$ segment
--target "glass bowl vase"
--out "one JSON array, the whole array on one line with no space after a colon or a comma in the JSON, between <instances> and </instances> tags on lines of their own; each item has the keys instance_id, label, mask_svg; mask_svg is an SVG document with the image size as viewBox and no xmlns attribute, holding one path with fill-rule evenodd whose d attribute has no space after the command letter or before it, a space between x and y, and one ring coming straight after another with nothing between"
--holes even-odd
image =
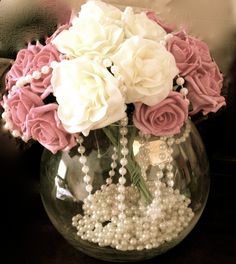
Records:
<instances>
[{"instance_id":1,"label":"glass bowl vase","mask_svg":"<svg viewBox=\"0 0 236 264\"><path fill-rule=\"evenodd\" d=\"M94 131L87 137L79 137L77 147L69 152L61 152L55 155L45 150L42 157L41 168L41 197L47 213L52 223L65 239L77 249L90 256L112 262L133 262L148 259L163 253L180 243L190 232L201 216L207 200L210 182L209 175L209 165L201 138L194 124L189 120L178 135L166 137L157 137L141 134L134 126L129 126L125 129L117 125Z\"/></svg>"}]
</instances>

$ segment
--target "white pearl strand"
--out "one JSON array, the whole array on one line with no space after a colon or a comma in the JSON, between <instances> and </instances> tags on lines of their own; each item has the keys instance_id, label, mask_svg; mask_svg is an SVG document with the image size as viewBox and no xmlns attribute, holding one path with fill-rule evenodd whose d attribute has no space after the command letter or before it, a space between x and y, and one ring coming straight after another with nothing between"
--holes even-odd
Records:
<instances>
[{"instance_id":1,"label":"white pearl strand","mask_svg":"<svg viewBox=\"0 0 236 264\"><path fill-rule=\"evenodd\" d=\"M79 136L77 140L78 144L79 142L78 152L80 155L80 156L79 160L82 165L82 169L81 169L84 174L83 180L86 185L85 188L89 195L88 196L90 200L92 196L91 193L93 189L93 187L91 183L91 176L87 173L89 173L89 167L90 166L86 165L87 161L87 157L84 155L85 151L85 147L82 144L84 140L83 139L79 134Z\"/></svg>"},{"instance_id":2,"label":"white pearl strand","mask_svg":"<svg viewBox=\"0 0 236 264\"><path fill-rule=\"evenodd\" d=\"M39 80L43 75L47 75L50 71L57 63L58 62L54 61L50 63L50 66L46 65L44 66L40 69L35 71L31 74L26 75L19 78L9 91L7 96L9 100L15 92L19 89L30 83L34 80ZM27 143L28 139L26 135L20 133L20 131L16 130L12 130L13 128L13 123L10 117L10 111L6 103L4 103L3 106L4 110L5 110L2 115L2 119L5 123L3 126L4 129L10 131L13 137L22 137L20 138Z\"/></svg>"},{"instance_id":3,"label":"white pearl strand","mask_svg":"<svg viewBox=\"0 0 236 264\"><path fill-rule=\"evenodd\" d=\"M127 147L128 141L126 137L126 136L128 133L128 127L127 129L128 122L128 118L126 117L120 121L120 124L121 126L119 130L121 136L120 141L121 147L122 145L121 150L122 158L120 159L120 163L121 167L119 169L119 173L121 177L118 180L118 193L117 199L119 203L118 207L119 211L120 211L119 216L120 219L124 219L126 216L124 212L126 208L124 201L125 199L125 194L124 196L125 190L125 186L126 180L125 176L127 172L126 166L128 162L127 158L126 158L129 152L128 148Z\"/></svg>"},{"instance_id":4,"label":"white pearl strand","mask_svg":"<svg viewBox=\"0 0 236 264\"><path fill-rule=\"evenodd\" d=\"M117 148L115 147L113 147L114 154L113 152L112 157L111 169L108 174L109 174L109 176L106 180L106 184L108 185L112 184L112 178L113 178L115 174L115 170L117 166L117 162L116 162L118 158L117 152Z\"/></svg>"},{"instance_id":5,"label":"white pearl strand","mask_svg":"<svg viewBox=\"0 0 236 264\"><path fill-rule=\"evenodd\" d=\"M187 88L183 86L185 82L184 78L179 76L178 77L176 80L176 84L181 87L180 92L183 96L185 101L186 101L189 106L190 102L188 98L187 97L188 93L188 89Z\"/></svg>"},{"instance_id":6,"label":"white pearl strand","mask_svg":"<svg viewBox=\"0 0 236 264\"><path fill-rule=\"evenodd\" d=\"M92 199L88 197L84 199L83 212L83 216L79 214L72 218L72 225L77 228L77 234L81 239L96 243L102 247L109 246L122 251L151 249L158 247L166 242L169 242L178 237L178 235L184 228L188 226L194 215L192 209L188 207L191 201L185 196L180 194L178 190L174 190L171 184L163 182L164 170L166 168L167 174L173 170L172 146L185 141L189 134L191 125L187 122L185 130L181 137L175 139L174 137L161 137L164 142L160 149L165 150L169 150L170 156L167 164L162 163L158 165L159 170L156 172L157 180L145 181L150 192L154 194L154 199L150 205L145 205L136 187L132 186L124 186L125 181L121 180L118 184L103 185L102 189L97 191L92 195ZM125 167L126 163L126 155L127 155L125 135L127 134L126 130L120 130L122 136L121 138L123 153L120 169ZM119 171L121 177L118 179L124 179L124 171ZM126 122L123 120L121 129L125 127ZM118 197L122 195L118 200L113 198ZM170 180L174 175L169 175ZM85 149L82 149L83 154Z\"/></svg>"}]
</instances>

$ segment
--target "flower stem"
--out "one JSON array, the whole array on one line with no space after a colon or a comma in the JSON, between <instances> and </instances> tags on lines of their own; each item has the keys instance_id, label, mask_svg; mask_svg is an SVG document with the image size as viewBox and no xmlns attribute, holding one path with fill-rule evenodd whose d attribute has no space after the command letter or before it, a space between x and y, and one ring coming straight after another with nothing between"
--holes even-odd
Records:
<instances>
[{"instance_id":1,"label":"flower stem","mask_svg":"<svg viewBox=\"0 0 236 264\"><path fill-rule=\"evenodd\" d=\"M137 133L137 132L136 128L132 128L129 132L129 146L128 144L129 149L129 153L127 157L128 162L126 166L128 171L130 175L130 179L132 184L137 187L140 193L143 197L147 203L151 203L151 202L153 198L141 174L141 170L139 165L138 164L135 160L132 149L133 142ZM103 128L103 131L109 139L113 145L120 149L119 136L119 132L117 131L117 127L112 127L111 126Z\"/></svg>"}]
</instances>

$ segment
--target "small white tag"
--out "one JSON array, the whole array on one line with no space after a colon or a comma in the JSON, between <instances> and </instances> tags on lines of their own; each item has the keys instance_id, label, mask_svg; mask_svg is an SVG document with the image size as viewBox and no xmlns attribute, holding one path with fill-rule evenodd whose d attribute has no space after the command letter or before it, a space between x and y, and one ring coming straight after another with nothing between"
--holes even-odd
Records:
<instances>
[{"instance_id":1,"label":"small white tag","mask_svg":"<svg viewBox=\"0 0 236 264\"><path fill-rule=\"evenodd\" d=\"M67 170L67 168L63 160L61 160L59 164L58 171L58 176L59 176L63 179L65 179Z\"/></svg>"}]
</instances>

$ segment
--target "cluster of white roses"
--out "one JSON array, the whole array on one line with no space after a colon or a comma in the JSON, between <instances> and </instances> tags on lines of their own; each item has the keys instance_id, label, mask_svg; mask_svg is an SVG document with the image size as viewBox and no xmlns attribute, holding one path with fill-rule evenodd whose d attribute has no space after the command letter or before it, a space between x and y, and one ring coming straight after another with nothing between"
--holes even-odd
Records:
<instances>
[{"instance_id":1,"label":"cluster of white roses","mask_svg":"<svg viewBox=\"0 0 236 264\"><path fill-rule=\"evenodd\" d=\"M52 41L56 48L65 55L65 59L53 66L51 84L58 103L58 115L66 130L71 133L81 132L87 136L90 130L104 127L119 120L125 116L126 104L140 102L150 106L157 104L167 97L173 86L173 80L178 73L178 69L173 56L165 47L165 40L169 37L163 28L153 21L149 19L145 13L135 14L132 8L128 7L123 11L113 6L97 0L91 0L82 6L78 16L73 19L69 28L59 33Z\"/></svg>"}]
</instances>

